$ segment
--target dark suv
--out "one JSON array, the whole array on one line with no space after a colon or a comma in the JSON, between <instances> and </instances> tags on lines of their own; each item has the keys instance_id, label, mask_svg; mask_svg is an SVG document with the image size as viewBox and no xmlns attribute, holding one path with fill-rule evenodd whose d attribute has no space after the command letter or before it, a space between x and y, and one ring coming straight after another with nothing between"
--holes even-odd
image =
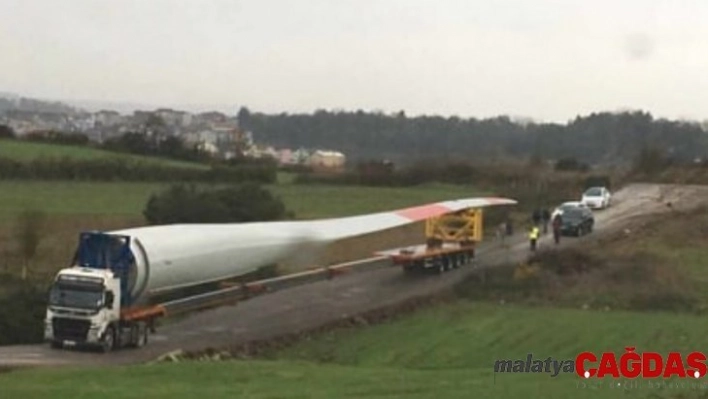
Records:
<instances>
[{"instance_id":1,"label":"dark suv","mask_svg":"<svg viewBox=\"0 0 708 399\"><path fill-rule=\"evenodd\" d=\"M561 234L566 235L582 236L592 231L594 224L594 216L591 210L579 207L576 208L565 210L561 216L562 220Z\"/></svg>"}]
</instances>

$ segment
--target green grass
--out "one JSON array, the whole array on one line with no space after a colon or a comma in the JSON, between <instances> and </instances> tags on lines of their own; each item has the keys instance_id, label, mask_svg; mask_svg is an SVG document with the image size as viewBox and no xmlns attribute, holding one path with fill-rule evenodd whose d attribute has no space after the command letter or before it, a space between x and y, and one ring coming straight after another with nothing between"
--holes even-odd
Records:
<instances>
[{"instance_id":1,"label":"green grass","mask_svg":"<svg viewBox=\"0 0 708 399\"><path fill-rule=\"evenodd\" d=\"M466 301L425 310L395 322L358 330L339 330L315 340L304 342L276 354L282 359L324 361L343 365L363 367L388 367L431 370L460 369L490 370L496 359L525 359L527 352L543 358L550 356L560 359L574 358L578 353L588 350L598 352L611 350L621 354L626 346L635 346L640 351L677 351L688 352L705 348L708 344L708 337L703 333L708 327L708 319L691 315L679 315L671 313L651 313L587 311L579 309L568 309L503 305Z\"/></svg>"},{"instance_id":2,"label":"green grass","mask_svg":"<svg viewBox=\"0 0 708 399\"><path fill-rule=\"evenodd\" d=\"M20 161L30 161L40 158L63 158L65 157L78 160L90 160L104 158L116 158L134 162L141 162L173 167L202 168L208 168L208 166L199 163L178 161L144 156L117 153L104 150L80 146L61 145L46 143L39 143L16 140L0 139L0 157L4 157L14 159Z\"/></svg>"},{"instance_id":3,"label":"green grass","mask_svg":"<svg viewBox=\"0 0 708 399\"><path fill-rule=\"evenodd\" d=\"M155 192L168 185L151 183L55 182L27 181L0 181L0 220L10 218L26 208L38 209L52 215L83 214L122 215L133 216L140 215L151 193Z\"/></svg>"},{"instance_id":4,"label":"green grass","mask_svg":"<svg viewBox=\"0 0 708 399\"><path fill-rule=\"evenodd\" d=\"M281 197L288 208L293 210L299 218L307 219L355 215L360 214L390 210L432 202L479 196L485 194L478 189L470 187L439 184L433 184L416 187L395 188L377 187L350 186L312 185L283 184L270 186L273 192Z\"/></svg>"},{"instance_id":5,"label":"green grass","mask_svg":"<svg viewBox=\"0 0 708 399\"><path fill-rule=\"evenodd\" d=\"M613 350L621 354L625 346L636 346L640 351L647 350L660 352L701 350L708 345L708 338L702 333L708 326L706 318L668 314L646 314L619 312L594 312L571 309L550 311L546 309L460 302L425 310L398 321L361 330L340 330L283 351L277 360L232 361L208 363L193 362L100 369L52 369L19 371L0 375L0 385L5 396L29 399L65 397L139 398L191 398L196 396L214 398L343 398L503 398L536 397L552 398L647 397L654 392L663 394L696 393L695 389L675 389L658 392L649 388L624 390L609 387L609 381L602 380L603 386L596 389L579 388L576 375L514 374L493 373L493 363L498 358L523 359L529 352L540 358L570 359L585 349L598 352Z\"/></svg>"},{"instance_id":6,"label":"green grass","mask_svg":"<svg viewBox=\"0 0 708 399\"><path fill-rule=\"evenodd\" d=\"M325 366L296 362L272 362L254 361L223 364L182 364L125 368L109 370L70 370L19 372L0 377L4 396L11 398L102 398L109 399L130 398L173 399L202 397L211 399L232 398L318 398L324 399L345 398L496 398L501 392L507 397L521 397L532 378L520 378L527 383L521 384L494 383L491 374L464 370L426 372L409 370ZM566 386L573 386L573 381L555 382ZM565 398L561 395L543 395L548 398Z\"/></svg>"},{"instance_id":7,"label":"green grass","mask_svg":"<svg viewBox=\"0 0 708 399\"><path fill-rule=\"evenodd\" d=\"M164 188L168 184L148 183L52 182L30 181L0 181L0 220L14 216L27 207L43 210L50 214L95 214L139 216L151 194ZM424 187L390 189L386 188L358 187L311 186L284 184L269 186L275 194L280 196L288 208L294 210L298 218L334 217L389 210L436 201L478 195L474 189L453 186L435 185Z\"/></svg>"}]
</instances>

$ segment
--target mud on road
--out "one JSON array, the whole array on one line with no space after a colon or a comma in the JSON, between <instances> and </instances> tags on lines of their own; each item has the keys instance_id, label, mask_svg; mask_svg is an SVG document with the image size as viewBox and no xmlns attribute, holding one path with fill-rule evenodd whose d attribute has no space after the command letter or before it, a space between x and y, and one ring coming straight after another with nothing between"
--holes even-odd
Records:
<instances>
[{"instance_id":1,"label":"mud on road","mask_svg":"<svg viewBox=\"0 0 708 399\"><path fill-rule=\"evenodd\" d=\"M253 298L233 306L226 306L194 314L159 327L147 346L139 349L128 349L106 354L79 351L53 350L46 345L29 345L0 347L0 367L79 365L114 365L146 362L172 351L198 352L205 349L240 348L242 353L249 343L266 345L276 339L291 341L310 331L363 321L373 314L387 314L373 319L385 319L402 309L410 310L430 301L424 298L436 298L467 277L486 268L524 260L529 254L526 240L522 233L503 246L499 242L487 241L480 246L476 263L438 276L407 276L398 268L379 261L378 268L284 290ZM592 239L620 229L626 229L656 214L680 211L688 212L707 203L708 187L646 184L632 184L615 193L611 208L595 212L596 226L593 234L579 239L564 239L561 245L582 245L583 240ZM552 245L549 235L540 240L540 249Z\"/></svg>"}]
</instances>

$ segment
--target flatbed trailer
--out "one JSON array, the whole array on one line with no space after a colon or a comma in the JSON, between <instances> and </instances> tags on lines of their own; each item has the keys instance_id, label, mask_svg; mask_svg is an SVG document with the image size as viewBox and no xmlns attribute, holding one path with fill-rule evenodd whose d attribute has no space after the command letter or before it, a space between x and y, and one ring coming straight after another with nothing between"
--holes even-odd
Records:
<instances>
[{"instance_id":1,"label":"flatbed trailer","mask_svg":"<svg viewBox=\"0 0 708 399\"><path fill-rule=\"evenodd\" d=\"M442 273L469 264L474 260L475 254L475 250L474 246L456 246L452 245L439 248L430 248L426 245L396 250L378 252L378 254L389 257L394 265L401 265L405 273L414 273L424 271L432 271L438 273Z\"/></svg>"},{"instance_id":2,"label":"flatbed trailer","mask_svg":"<svg viewBox=\"0 0 708 399\"><path fill-rule=\"evenodd\" d=\"M425 230L426 244L377 252L376 255L389 257L394 265L402 266L404 272L411 273L430 271L440 274L450 270L455 269L473 262L475 257L476 244L481 241L483 230L483 215L481 209L469 209L426 220Z\"/></svg>"}]
</instances>

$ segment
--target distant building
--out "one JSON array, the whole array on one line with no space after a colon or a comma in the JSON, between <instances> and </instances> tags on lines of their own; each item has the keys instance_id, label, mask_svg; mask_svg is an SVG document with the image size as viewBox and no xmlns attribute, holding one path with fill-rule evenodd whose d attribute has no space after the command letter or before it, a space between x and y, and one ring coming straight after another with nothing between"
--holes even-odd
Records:
<instances>
[{"instance_id":1,"label":"distant building","mask_svg":"<svg viewBox=\"0 0 708 399\"><path fill-rule=\"evenodd\" d=\"M181 115L181 123L183 127L187 127L192 125L193 121L193 116L192 114L187 112L183 112Z\"/></svg>"},{"instance_id":2,"label":"distant building","mask_svg":"<svg viewBox=\"0 0 708 399\"><path fill-rule=\"evenodd\" d=\"M173 127L186 127L191 125L193 117L191 114L184 111L169 109L171 108L160 108L153 113L158 116L164 121L166 125Z\"/></svg>"},{"instance_id":3,"label":"distant building","mask_svg":"<svg viewBox=\"0 0 708 399\"><path fill-rule=\"evenodd\" d=\"M287 148L285 149L281 149L278 153L277 157L278 161L278 163L283 165L287 165L295 163L293 157L293 153L291 149Z\"/></svg>"},{"instance_id":4,"label":"distant building","mask_svg":"<svg viewBox=\"0 0 708 399\"><path fill-rule=\"evenodd\" d=\"M198 114L193 117L193 122L201 124L211 125L212 124L223 124L228 122L228 118L225 114L218 112L212 111L210 112L206 112Z\"/></svg>"},{"instance_id":5,"label":"distant building","mask_svg":"<svg viewBox=\"0 0 708 399\"><path fill-rule=\"evenodd\" d=\"M311 154L308 160L308 165L314 168L335 169L343 169L345 162L345 156L343 153L336 151L332 151L318 150Z\"/></svg>"},{"instance_id":6,"label":"distant building","mask_svg":"<svg viewBox=\"0 0 708 399\"><path fill-rule=\"evenodd\" d=\"M94 126L113 126L121 124L123 122L123 118L120 113L110 110L101 110L94 115Z\"/></svg>"},{"instance_id":7,"label":"distant building","mask_svg":"<svg viewBox=\"0 0 708 399\"><path fill-rule=\"evenodd\" d=\"M300 148L292 152L292 163L295 164L307 164L310 157L310 152L304 148Z\"/></svg>"}]
</instances>

